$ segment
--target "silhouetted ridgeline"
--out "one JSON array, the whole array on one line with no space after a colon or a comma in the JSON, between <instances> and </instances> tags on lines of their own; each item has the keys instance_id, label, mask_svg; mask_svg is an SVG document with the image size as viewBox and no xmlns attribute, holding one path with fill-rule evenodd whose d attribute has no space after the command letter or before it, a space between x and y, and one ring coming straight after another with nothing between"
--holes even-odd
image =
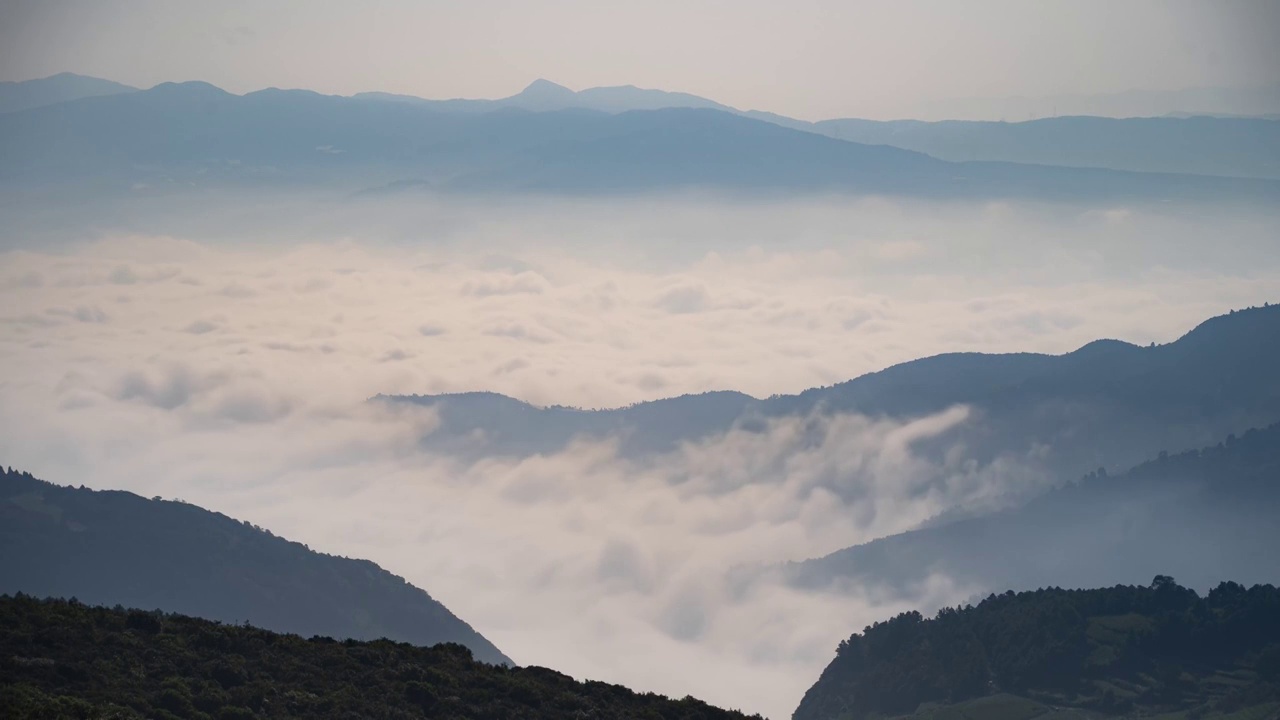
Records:
<instances>
[{"instance_id":1,"label":"silhouetted ridgeline","mask_svg":"<svg viewBox=\"0 0 1280 720\"><path fill-rule=\"evenodd\" d=\"M103 96L137 91L137 88L107 80L64 72L44 78L17 82L0 82L0 113L25 110L87 97Z\"/></svg>"},{"instance_id":2,"label":"silhouetted ridgeline","mask_svg":"<svg viewBox=\"0 0 1280 720\"><path fill-rule=\"evenodd\" d=\"M974 411L971 419L934 443L916 443L920 453L962 442L966 456L985 463L1005 453L1021 460L1034 452L1045 470L1070 480L1101 466L1120 471L1167 450L1174 451L1216 443L1228 435L1280 421L1280 374L1273 369L1280 352L1280 306L1252 308L1209 319L1172 343L1145 348L1116 340L1099 340L1065 355L952 353L907 362L836 385L758 400L734 391L671 398L610 410L583 411L557 407L541 408L493 393L385 397L380 399L418 403L438 409L441 426L426 443L453 451L469 449L480 454L554 452L576 437L619 436L623 454L659 452L735 428L760 429L768 418L840 412L909 420L965 404Z\"/></svg>"},{"instance_id":3,"label":"silhouetted ridgeline","mask_svg":"<svg viewBox=\"0 0 1280 720\"><path fill-rule=\"evenodd\" d=\"M1075 708L1104 716L1136 716L1178 712L1177 718L1222 717L1245 708L1259 708L1258 719L1280 711L1280 590L1268 584L1247 588L1235 583L1221 583L1203 598L1165 576L1157 576L1151 586L1070 591L1053 588L1034 592L994 594L976 606L943 610L930 620L913 611L869 627L840 644L837 655L794 712L795 720L843 720L915 714L919 717L976 718L1089 717L1061 711Z\"/></svg>"},{"instance_id":4,"label":"silhouetted ridgeline","mask_svg":"<svg viewBox=\"0 0 1280 720\"><path fill-rule=\"evenodd\" d=\"M419 180L435 190L454 193L521 193L589 195L698 189L771 196L823 192L942 198L1020 198L1125 201L1273 201L1280 197L1280 181L991 162L954 163L895 147L854 143L709 107L670 107L614 113L574 107L539 113L510 107L488 112L454 112L438 105L379 97L337 97L300 90L268 89L236 96L203 82L165 83L146 90L79 99L0 115L0 185L58 190L80 199L216 189L325 188L351 192Z\"/></svg>"},{"instance_id":5,"label":"silhouetted ridgeline","mask_svg":"<svg viewBox=\"0 0 1280 720\"><path fill-rule=\"evenodd\" d=\"M146 499L129 492L60 487L11 470L0 473L0 594L21 592L42 597L74 597L88 603L159 609L232 623L247 622L276 631L359 639L389 638L419 645L453 642L468 646L481 662L512 663L496 647L422 590L370 562L318 553L243 522L182 502Z\"/></svg>"},{"instance_id":6,"label":"silhouetted ridgeline","mask_svg":"<svg viewBox=\"0 0 1280 720\"><path fill-rule=\"evenodd\" d=\"M351 99L400 103L440 112L478 114L502 110L544 112L575 110L609 113L680 108L710 109L856 143L889 146L919 152L951 162L986 161L1152 172L1280 179L1280 122L1273 118L1219 117L1054 117L1021 122L966 121L871 120L846 118L809 122L766 112L740 110L691 94L625 86L588 88L577 92L545 80L536 80L519 93L506 98L433 100L379 92L360 92ZM28 109L88 97L137 91L131 87L100 79L64 73L39 80L0 83L0 112Z\"/></svg>"},{"instance_id":7,"label":"silhouetted ridgeline","mask_svg":"<svg viewBox=\"0 0 1280 720\"><path fill-rule=\"evenodd\" d=\"M7 718L136 718L219 720L254 718L377 718L387 720L428 717L486 720L506 718L611 718L645 720L715 720L747 717L691 698L677 700L599 682L580 682L544 667L512 668L474 662L467 648L452 643L425 648L383 640L364 642L282 635L245 625L225 625L174 614L93 607L78 603L0 596L0 716Z\"/></svg>"}]
</instances>

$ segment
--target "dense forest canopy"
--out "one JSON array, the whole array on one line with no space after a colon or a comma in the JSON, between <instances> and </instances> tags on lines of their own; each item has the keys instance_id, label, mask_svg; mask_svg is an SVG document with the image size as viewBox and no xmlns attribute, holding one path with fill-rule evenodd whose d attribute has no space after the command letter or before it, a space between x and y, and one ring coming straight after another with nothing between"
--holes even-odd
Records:
<instances>
[{"instance_id":1,"label":"dense forest canopy","mask_svg":"<svg viewBox=\"0 0 1280 720\"><path fill-rule=\"evenodd\" d=\"M228 625L163 612L90 607L76 601L42 600L20 595L0 597L0 716L7 718L132 718L222 720L257 718L438 718L492 720L503 718L611 718L645 720L715 720L747 717L688 697L678 700L600 682L580 682L554 671L540 667L513 668L476 662L467 648L450 643L427 648L384 640L360 641L278 634L247 625Z\"/></svg>"},{"instance_id":2,"label":"dense forest canopy","mask_svg":"<svg viewBox=\"0 0 1280 720\"><path fill-rule=\"evenodd\" d=\"M873 625L840 643L836 656L796 709L795 720L851 719L912 714L933 704L953 704L985 697L1025 698L1052 707L1076 708L1098 714L1125 716L1182 712L1198 717L1280 702L1280 590L1270 585L1245 586L1225 581L1203 597L1166 576L1157 576L1149 586L1078 590L1049 589L992 595L977 605L942 609L931 619L913 611Z\"/></svg>"}]
</instances>

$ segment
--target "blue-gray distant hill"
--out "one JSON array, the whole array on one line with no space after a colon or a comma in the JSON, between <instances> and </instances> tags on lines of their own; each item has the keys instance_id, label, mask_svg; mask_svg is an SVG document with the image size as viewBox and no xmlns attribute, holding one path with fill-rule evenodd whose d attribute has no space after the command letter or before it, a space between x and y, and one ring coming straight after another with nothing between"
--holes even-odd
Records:
<instances>
[{"instance_id":1,"label":"blue-gray distant hill","mask_svg":"<svg viewBox=\"0 0 1280 720\"><path fill-rule=\"evenodd\" d=\"M383 637L422 646L450 642L467 646L480 662L512 664L496 647L428 594L369 561L322 554L241 521L182 502L143 498L132 493L57 486L21 472L0 469L0 594L24 593L40 597L76 598L87 603L165 610L236 624L247 622L279 632L370 640Z\"/></svg>"},{"instance_id":2,"label":"blue-gray distant hill","mask_svg":"<svg viewBox=\"0 0 1280 720\"><path fill-rule=\"evenodd\" d=\"M880 144L918 151L948 161L996 161L1168 173L1178 173L1280 179L1280 120L1194 116L1143 118L1061 117L1014 123L969 121L924 122L907 120L885 122L855 119L834 119L811 124L812 131L857 143Z\"/></svg>"},{"instance_id":3,"label":"blue-gray distant hill","mask_svg":"<svg viewBox=\"0 0 1280 720\"><path fill-rule=\"evenodd\" d=\"M493 393L381 397L381 401L418 403L437 409L442 423L425 443L454 452L528 454L560 451L575 437L617 437L624 455L664 452L732 429L759 432L770 419L847 412L905 422L963 404L971 409L971 419L935 442L918 444L921 452L962 442L968 457L987 463L1003 455L1036 456L1045 469L1072 479L1101 466L1121 470L1165 450L1197 447L1280 420L1280 373L1275 372L1275 359L1280 356L1280 305L1240 310L1207 320L1173 343L1143 347L1116 340L1098 340L1065 355L953 353L907 362L835 385L760 400L734 391L689 395L605 410L539 407Z\"/></svg>"},{"instance_id":4,"label":"blue-gray distant hill","mask_svg":"<svg viewBox=\"0 0 1280 720\"><path fill-rule=\"evenodd\" d=\"M610 113L671 108L700 108L736 112L733 108L692 94L626 86L597 87L576 91L544 79L540 79L533 82L518 94L498 99L459 99L435 100L406 95L380 92L366 92L355 94L355 98L399 101L436 109L464 112L485 112L503 108L514 108L536 112L581 109Z\"/></svg>"},{"instance_id":5,"label":"blue-gray distant hill","mask_svg":"<svg viewBox=\"0 0 1280 720\"><path fill-rule=\"evenodd\" d=\"M108 80L69 73L61 73L45 78L23 81L10 81L0 82L0 113L4 113L34 108L82 98L135 92L137 88Z\"/></svg>"},{"instance_id":6,"label":"blue-gray distant hill","mask_svg":"<svg viewBox=\"0 0 1280 720\"><path fill-rule=\"evenodd\" d=\"M479 113L505 107L536 111L587 109L609 113L670 108L713 109L848 141L913 150L952 162L989 161L1166 173L1280 179L1280 118L1197 114L1123 118L1086 116L1058 117L1019 122L833 119L811 122L757 110L742 111L697 95L627 86L589 88L577 92L545 80L537 80L517 95L495 100L433 100L382 93L361 93L355 97L394 99L443 110Z\"/></svg>"},{"instance_id":7,"label":"blue-gray distant hill","mask_svg":"<svg viewBox=\"0 0 1280 720\"><path fill-rule=\"evenodd\" d=\"M953 163L899 148L848 142L708 108L675 108L609 113L580 108L537 113L512 107L477 113L450 112L417 102L327 96L305 91L266 90L238 96L204 83L164 84L146 91L77 100L0 115L0 187L45 198L120 197L226 189L320 189L352 192L415 182L439 192L598 195L702 189L774 196L803 193L871 194L939 198L1023 198L1121 201L1280 200L1280 181L979 162Z\"/></svg>"}]
</instances>

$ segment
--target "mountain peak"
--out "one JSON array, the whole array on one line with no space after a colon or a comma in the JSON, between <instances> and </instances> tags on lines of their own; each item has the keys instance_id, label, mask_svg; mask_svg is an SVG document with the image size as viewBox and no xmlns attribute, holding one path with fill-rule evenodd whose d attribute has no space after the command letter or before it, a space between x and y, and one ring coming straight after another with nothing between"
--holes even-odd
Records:
<instances>
[{"instance_id":1,"label":"mountain peak","mask_svg":"<svg viewBox=\"0 0 1280 720\"><path fill-rule=\"evenodd\" d=\"M147 92L154 95L170 95L209 98L230 96L232 94L220 88L204 81L184 81L182 82L163 82L151 88Z\"/></svg>"},{"instance_id":2,"label":"mountain peak","mask_svg":"<svg viewBox=\"0 0 1280 720\"><path fill-rule=\"evenodd\" d=\"M530 83L519 95L524 96L538 96L542 97L569 96L576 94L568 88L548 80L539 78Z\"/></svg>"}]
</instances>

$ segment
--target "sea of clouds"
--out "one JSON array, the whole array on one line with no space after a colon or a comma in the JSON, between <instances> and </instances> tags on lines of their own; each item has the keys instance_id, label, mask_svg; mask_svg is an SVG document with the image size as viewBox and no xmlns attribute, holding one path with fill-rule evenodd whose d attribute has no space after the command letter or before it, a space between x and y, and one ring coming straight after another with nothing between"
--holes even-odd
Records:
<instances>
[{"instance_id":1,"label":"sea of clouds","mask_svg":"<svg viewBox=\"0 0 1280 720\"><path fill-rule=\"evenodd\" d=\"M82 240L49 245L6 237L0 268L0 461L51 481L180 498L263 526L322 551L371 559L429 591L520 663L786 717L847 634L902 610L960 602L981 591L935 576L908 595L868 586L804 593L775 580L768 568L908 529L945 510L1050 481L1016 458L978 467L957 452L921 457L912 444L974 420L963 406L903 423L853 415L776 419L761 433L730 431L661 453L623 457L614 439L583 440L555 453L522 457L457 457L422 449L438 418L427 408L366 402L376 394L489 390L541 404L608 407L685 393L731 388L761 397L837 382L905 360L948 351L1064 353L1101 336L1141 343L1169 342L1210 316L1280 297L1275 216L1218 209L912 205L881 200L745 203L702 199L469 204L429 198L331 209L321 222L194 227L182 237L123 227L86 231Z\"/></svg>"}]
</instances>

